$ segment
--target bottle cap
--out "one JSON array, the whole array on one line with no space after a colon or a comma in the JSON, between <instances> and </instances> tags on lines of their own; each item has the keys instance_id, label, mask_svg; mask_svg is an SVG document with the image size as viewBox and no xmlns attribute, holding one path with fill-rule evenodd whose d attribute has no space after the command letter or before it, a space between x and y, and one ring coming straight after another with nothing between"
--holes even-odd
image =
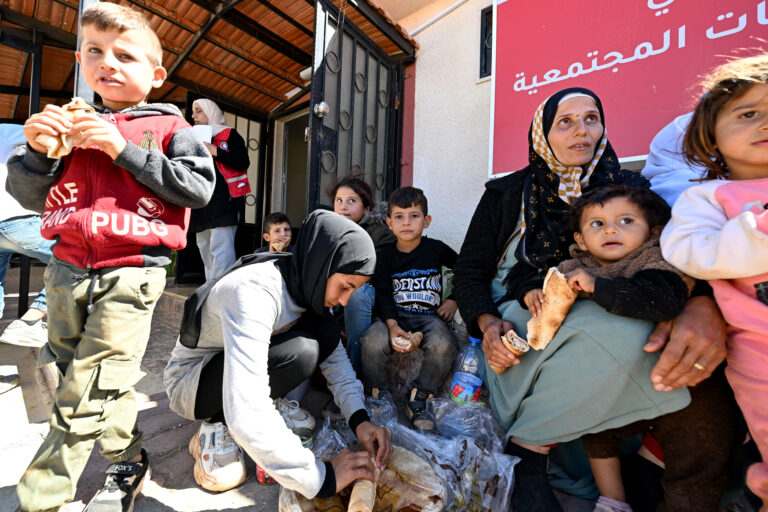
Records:
<instances>
[{"instance_id":1,"label":"bottle cap","mask_svg":"<svg viewBox=\"0 0 768 512\"><path fill-rule=\"evenodd\" d=\"M470 343L480 344L483 341L479 338L471 337L470 335L469 340Z\"/></svg>"}]
</instances>

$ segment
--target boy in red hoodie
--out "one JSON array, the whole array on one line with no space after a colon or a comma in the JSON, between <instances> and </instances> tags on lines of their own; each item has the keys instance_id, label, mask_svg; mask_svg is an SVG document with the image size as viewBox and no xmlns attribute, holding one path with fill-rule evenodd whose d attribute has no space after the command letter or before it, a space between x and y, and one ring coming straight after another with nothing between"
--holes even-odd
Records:
<instances>
[{"instance_id":1,"label":"boy in red hoodie","mask_svg":"<svg viewBox=\"0 0 768 512\"><path fill-rule=\"evenodd\" d=\"M141 447L133 385L138 381L140 364L148 340L152 312L165 284L165 267L173 251L185 246L190 210L207 204L214 186L213 162L205 147L195 137L176 106L145 103L151 89L160 87L166 78L160 42L144 15L116 4L99 3L83 11L76 55L86 82L104 100L94 116L83 114L70 119L61 107L50 105L27 120L24 129L28 144L10 156L7 188L26 208L42 212L42 235L58 241L45 275L49 306L48 343L41 351L41 362L55 361L61 371L49 433L17 487L22 512L53 510L74 498L77 482L95 442L99 441L101 453L111 461L105 486L98 492L85 510L118 512L130 510L150 467L147 454ZM72 153L57 160L46 157L47 148L35 140L40 134L71 136Z\"/></svg>"}]
</instances>

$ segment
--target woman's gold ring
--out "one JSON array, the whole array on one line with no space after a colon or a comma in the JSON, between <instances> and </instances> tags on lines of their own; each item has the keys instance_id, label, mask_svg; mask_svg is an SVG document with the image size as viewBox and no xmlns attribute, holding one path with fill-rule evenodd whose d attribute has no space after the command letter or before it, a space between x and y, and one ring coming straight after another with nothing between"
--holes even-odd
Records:
<instances>
[{"instance_id":1,"label":"woman's gold ring","mask_svg":"<svg viewBox=\"0 0 768 512\"><path fill-rule=\"evenodd\" d=\"M698 370L702 371L706 371L706 368L702 365L700 363L696 362L693 366Z\"/></svg>"}]
</instances>

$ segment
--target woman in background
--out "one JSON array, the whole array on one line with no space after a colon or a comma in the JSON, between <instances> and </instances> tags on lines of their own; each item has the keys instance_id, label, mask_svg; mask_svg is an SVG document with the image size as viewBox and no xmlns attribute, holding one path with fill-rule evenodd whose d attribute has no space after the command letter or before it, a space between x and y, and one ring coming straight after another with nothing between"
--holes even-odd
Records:
<instances>
[{"instance_id":1,"label":"woman in background","mask_svg":"<svg viewBox=\"0 0 768 512\"><path fill-rule=\"evenodd\" d=\"M206 99L198 99L193 103L192 115L195 125L209 125L212 129L212 141L204 143L214 159L216 171L216 185L211 199L207 206L191 211L190 231L196 233L196 241L204 264L206 281L216 278L235 262L235 235L238 223L244 208L243 196L251 192L247 177L247 170L250 164L248 153L244 140L236 130L226 126L226 120L222 111L213 101Z\"/></svg>"}]
</instances>

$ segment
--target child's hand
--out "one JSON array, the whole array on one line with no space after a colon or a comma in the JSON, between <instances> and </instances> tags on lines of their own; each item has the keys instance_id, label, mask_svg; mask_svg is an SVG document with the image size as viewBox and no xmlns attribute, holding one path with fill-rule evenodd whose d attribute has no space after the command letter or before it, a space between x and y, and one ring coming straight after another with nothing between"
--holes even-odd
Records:
<instances>
[{"instance_id":1,"label":"child's hand","mask_svg":"<svg viewBox=\"0 0 768 512\"><path fill-rule=\"evenodd\" d=\"M567 281L570 287L588 293L594 293L595 277L590 274L586 271L582 269L578 269L570 272L566 275Z\"/></svg>"},{"instance_id":2,"label":"child's hand","mask_svg":"<svg viewBox=\"0 0 768 512\"><path fill-rule=\"evenodd\" d=\"M529 310L535 319L541 312L541 308L543 303L544 297L542 289L532 289L526 293L524 297L524 301Z\"/></svg>"},{"instance_id":3,"label":"child's hand","mask_svg":"<svg viewBox=\"0 0 768 512\"><path fill-rule=\"evenodd\" d=\"M23 131L31 148L36 151L42 153L47 153L48 148L35 140L39 134L45 134L55 137L68 132L72 126L72 122L60 106L48 104L43 111L32 115L24 124Z\"/></svg>"},{"instance_id":4,"label":"child's hand","mask_svg":"<svg viewBox=\"0 0 768 512\"><path fill-rule=\"evenodd\" d=\"M392 319L388 319L386 323L388 327L390 344L395 351L402 353L407 353L409 350L403 350L398 347L391 342L392 339L398 337L402 337L410 340L410 334L402 329L399 325L396 320Z\"/></svg>"},{"instance_id":5,"label":"child's hand","mask_svg":"<svg viewBox=\"0 0 768 512\"><path fill-rule=\"evenodd\" d=\"M75 119L72 127L69 132L73 137L73 145L81 148L86 149L96 146L107 154L114 160L124 149L127 143L123 137L119 132L116 125L99 117L88 115L83 115Z\"/></svg>"},{"instance_id":6,"label":"child's hand","mask_svg":"<svg viewBox=\"0 0 768 512\"><path fill-rule=\"evenodd\" d=\"M437 310L437 314L446 322L448 322L452 320L454 316L457 309L457 303L452 299L446 299L440 306Z\"/></svg>"}]
</instances>

